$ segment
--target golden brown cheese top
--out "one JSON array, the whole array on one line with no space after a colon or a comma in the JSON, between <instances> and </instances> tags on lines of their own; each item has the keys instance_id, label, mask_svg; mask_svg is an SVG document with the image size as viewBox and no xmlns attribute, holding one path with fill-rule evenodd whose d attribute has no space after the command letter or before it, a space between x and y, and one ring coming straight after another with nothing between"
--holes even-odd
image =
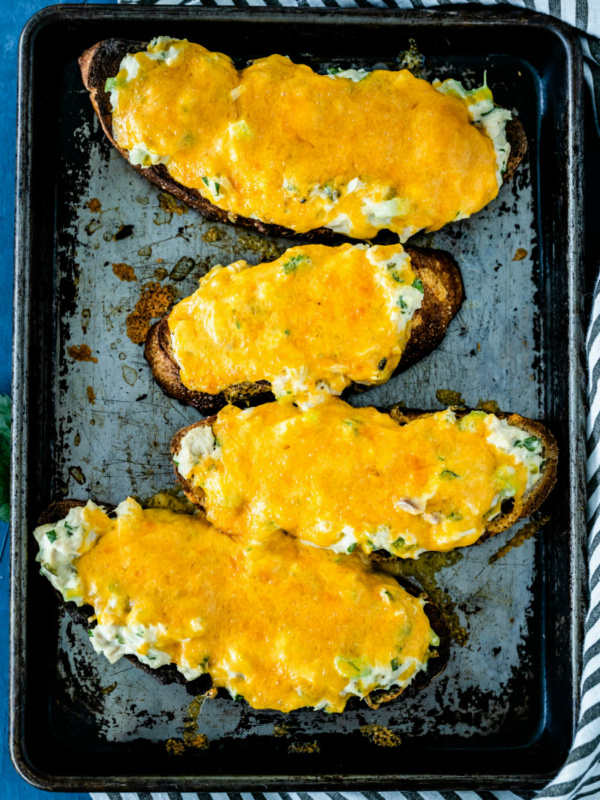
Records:
<instances>
[{"instance_id":1,"label":"golden brown cheese top","mask_svg":"<svg viewBox=\"0 0 600 800\"><path fill-rule=\"evenodd\" d=\"M426 664L430 644L437 642L420 600L411 596L390 576L373 572L355 556L342 556L302 544L278 531L261 546L251 546L217 531L200 517L177 514L169 510L144 510L131 498L119 506L114 521L93 503L71 512L65 521L36 529L42 569L67 599L93 605L98 624L92 631L92 644L113 661L128 652L153 667L173 662L190 680L207 671L215 684L243 697L254 707L289 711L302 707L315 707L341 712L351 695L364 696L378 686L405 685ZM58 578L69 567L70 590ZM68 565L64 553L72 553ZM78 581L73 585L73 567Z\"/></svg>"},{"instance_id":2,"label":"golden brown cheese top","mask_svg":"<svg viewBox=\"0 0 600 800\"><path fill-rule=\"evenodd\" d=\"M374 70L363 77L356 70L348 73L354 77L322 75L279 54L259 59L239 72L228 57L193 43L159 37L145 51L125 57L117 76L106 83L111 92L113 134L118 145L128 151L131 162L145 167L162 162L176 181L201 193L211 203L229 212L305 232L323 226L359 238L370 238L386 227L399 234L401 242L420 229L436 230L447 223L479 211L499 193L495 144L485 132L470 122L475 98L438 89L407 71ZM486 102L493 106L487 86Z\"/></svg>"},{"instance_id":3,"label":"golden brown cheese top","mask_svg":"<svg viewBox=\"0 0 600 800\"><path fill-rule=\"evenodd\" d=\"M327 392L339 394L351 383L385 383L397 366L410 334L412 317L421 304L424 289L401 245L372 247L344 245L336 248L315 245L292 248L276 261L251 267L243 261L214 269L200 281L199 290L175 306L168 317L173 349L183 384L193 390L215 394L232 385L268 379L277 397L291 396L304 403Z\"/></svg>"},{"instance_id":4,"label":"golden brown cheese top","mask_svg":"<svg viewBox=\"0 0 600 800\"><path fill-rule=\"evenodd\" d=\"M260 541L268 532L280 528L305 541L341 552L351 551L358 545L367 552L383 548L400 557L415 557L424 550L444 551L475 542L483 533L488 522L500 513L502 501L513 497L516 503L539 478L543 462L541 441L491 414L476 411L459 420L452 411L430 414L400 427L391 417L372 408L354 408L334 397L304 412L290 403L273 403L242 411L229 405L220 411L211 429L205 425L193 428L183 439L175 458L179 471L202 497L207 516L215 526L239 535L248 541Z\"/></svg>"}]
</instances>

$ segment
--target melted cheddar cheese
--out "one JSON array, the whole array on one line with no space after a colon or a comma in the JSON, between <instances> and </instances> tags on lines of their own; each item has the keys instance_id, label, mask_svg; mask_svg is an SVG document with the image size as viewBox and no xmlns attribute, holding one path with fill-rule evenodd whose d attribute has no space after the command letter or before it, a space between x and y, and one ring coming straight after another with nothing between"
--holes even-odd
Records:
<instances>
[{"instance_id":1,"label":"melted cheddar cheese","mask_svg":"<svg viewBox=\"0 0 600 800\"><path fill-rule=\"evenodd\" d=\"M357 545L367 552L380 548L402 557L415 557L425 550L443 551L473 543L482 535L488 522L501 512L502 501L513 498L516 503L538 480L543 463L541 441L492 414L476 411L459 420L451 410L425 416L400 427L391 417L372 408L354 408L334 397L304 412L290 403L273 403L242 411L232 406L224 407L211 426L195 426L183 437L175 458L178 470L198 494L211 522L217 527L243 537L248 542L260 541L274 530L282 529L308 543L340 552L352 552Z\"/></svg>"},{"instance_id":2,"label":"melted cheddar cheese","mask_svg":"<svg viewBox=\"0 0 600 800\"><path fill-rule=\"evenodd\" d=\"M161 162L176 181L199 192L213 204L228 212L233 222L237 214L304 232L324 226L357 238L370 238L386 228L396 232L402 241L421 229L432 231L480 210L497 195L509 151L503 131L510 112L503 111L489 127L473 92L457 91L458 81L432 85L406 71L349 71L324 76L279 54L261 58L239 72L229 57L188 41L158 37L144 51L125 57L117 75L107 81L106 90L111 92L113 136L120 147L128 151L131 163L147 167ZM492 92L482 86L485 101L494 111Z\"/></svg>"},{"instance_id":3,"label":"melted cheddar cheese","mask_svg":"<svg viewBox=\"0 0 600 800\"><path fill-rule=\"evenodd\" d=\"M340 394L351 382L369 384L386 382L397 366L410 334L412 317L421 305L424 287L412 269L410 259L400 245L371 247L345 245L335 248L314 245L292 248L276 261L251 268L244 260L225 267L216 267L201 280L198 291L175 306L168 318L174 356L184 385L193 390L215 394L232 385L265 379L271 382L276 397L292 396L302 405L314 402L328 393Z\"/></svg>"},{"instance_id":4,"label":"melted cheddar cheese","mask_svg":"<svg viewBox=\"0 0 600 800\"><path fill-rule=\"evenodd\" d=\"M426 668L430 645L439 643L423 609L423 601L406 593L392 577L371 571L357 556L343 556L304 545L279 531L261 546L249 546L237 538L220 533L199 516L180 515L169 510L144 510L131 498L120 505L113 520L91 501L83 508L72 509L63 521L35 529L42 571L66 599L93 606L97 625L90 630L92 646L113 661L128 653L152 667L173 663L190 681L208 672L215 686L227 689L233 697L242 696L254 707L289 711L305 706L333 712L342 711L351 695L363 697L377 688L407 685L419 670Z\"/></svg>"}]
</instances>

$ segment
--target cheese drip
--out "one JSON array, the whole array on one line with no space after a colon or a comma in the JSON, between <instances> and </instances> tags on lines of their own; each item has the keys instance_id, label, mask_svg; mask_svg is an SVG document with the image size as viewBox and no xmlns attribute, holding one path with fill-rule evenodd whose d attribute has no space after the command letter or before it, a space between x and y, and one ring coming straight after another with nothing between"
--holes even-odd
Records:
<instances>
[{"instance_id":1,"label":"cheese drip","mask_svg":"<svg viewBox=\"0 0 600 800\"><path fill-rule=\"evenodd\" d=\"M193 428L182 440L176 462L201 498L208 517L216 526L243 537L247 542L258 541L277 527L309 543L341 552L351 552L358 545L367 552L381 548L401 557L415 557L425 550L445 551L477 541L489 521L500 513L502 501L512 498L516 504L540 477L543 464L542 441L492 415L477 410L459 420L451 410L429 415L400 426L391 417L372 408L354 408L335 398L304 412L290 403L273 403L242 411L229 405L219 412L211 430L218 441L218 450L193 445L200 429L207 438L206 428Z\"/></svg>"},{"instance_id":2,"label":"cheese drip","mask_svg":"<svg viewBox=\"0 0 600 800\"><path fill-rule=\"evenodd\" d=\"M146 167L162 162L174 180L197 191L232 217L240 215L304 232L324 226L357 238L370 238L386 227L398 234L402 242L421 229L432 231L477 212L498 194L502 170L497 171L496 132L474 123L471 94L440 90L406 71L349 71L335 75L321 75L278 54L258 59L239 72L228 57L187 41L158 37L143 52L126 56L116 77L106 82L111 93L113 134L119 146L129 151L131 162ZM502 132L510 113L498 122ZM493 104L492 94L485 86L487 99ZM509 150L501 154L505 165Z\"/></svg>"},{"instance_id":3,"label":"cheese drip","mask_svg":"<svg viewBox=\"0 0 600 800\"><path fill-rule=\"evenodd\" d=\"M424 289L401 245L371 247L345 245L335 248L314 245L292 248L274 262L251 267L244 260L225 267L216 267L201 280L199 290L175 306L168 317L173 349L183 384L191 389L215 394L237 383L269 380L277 397L293 397L303 405L314 403L329 393L339 394L352 382L372 384L387 382L398 364L410 335L412 316L421 306Z\"/></svg>"},{"instance_id":4,"label":"cheese drip","mask_svg":"<svg viewBox=\"0 0 600 800\"><path fill-rule=\"evenodd\" d=\"M363 697L375 689L407 685L419 670L426 668L430 645L439 643L423 609L423 601L406 593L392 577L368 569L356 555L341 558L333 553L306 546L278 531L262 546L249 547L240 540L217 531L199 516L179 515L169 510L144 510L131 497L119 506L114 521L92 502L71 512L65 520L35 529L42 570L66 599L94 607L97 623L91 632L91 644L112 661L131 653L153 668L172 662L190 680L209 672L215 686L227 689L233 697L242 696L254 707L289 711L306 706L340 713L351 695Z\"/></svg>"}]
</instances>

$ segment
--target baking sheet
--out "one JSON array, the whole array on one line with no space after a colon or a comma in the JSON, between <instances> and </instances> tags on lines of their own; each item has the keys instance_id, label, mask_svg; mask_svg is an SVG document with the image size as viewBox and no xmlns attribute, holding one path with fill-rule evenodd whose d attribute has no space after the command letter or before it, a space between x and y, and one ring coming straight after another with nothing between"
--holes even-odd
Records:
<instances>
[{"instance_id":1,"label":"baking sheet","mask_svg":"<svg viewBox=\"0 0 600 800\"><path fill-rule=\"evenodd\" d=\"M180 685L163 687L124 660L112 666L91 650L87 635L64 617L47 638L50 655L48 728L53 739L79 759L99 753L153 754L156 780L189 781L208 774L211 787L228 785L214 772L217 752L225 763L242 753L261 752L266 759L252 780L272 785L281 762L288 766L287 783L335 782L334 772L356 778L356 753L363 782L375 783L419 772L434 777L443 765L458 765L450 781L494 780L512 770L501 755L508 748L523 752L522 772L533 782L559 766L570 735L562 720L572 721L573 711L554 693L546 662L554 657L548 635L576 637L580 621L571 608L561 629L555 608L548 607L546 582L554 580L553 558L574 564L573 541L566 552L558 550L557 537L566 510L574 533L572 482L563 470L563 486L535 518L480 545L399 565L399 572L422 586L448 615L453 643L448 669L424 692L373 711L364 706L335 717L303 710L286 716L217 698L198 703ZM278 256L291 241L267 240L234 227L209 222L156 189L135 172L103 138L72 58L63 65L56 143L54 246L51 302L43 329L55 368L48 376L45 441L52 446L44 477L44 497L71 497L117 503L130 493L143 500L175 487L168 446L175 431L199 418L197 412L164 396L153 380L139 344L131 340L131 314L148 292L178 299L190 294L210 267L244 258L252 264ZM539 167L550 158L532 135L530 153L513 182L503 187L497 200L473 218L412 241L447 250L459 260L468 297L437 352L387 384L352 398L354 404L439 409L462 398L467 403L573 424L574 399L568 409L556 384L555 361L566 357L567 382L573 379L572 342L558 334L564 302L573 265L551 263L549 255L569 251L558 229L548 233ZM544 128L544 70L516 54L476 55L457 39L455 48L444 47L398 22L400 38L363 59L345 54L335 61L323 46L326 31L318 31L320 56L309 57L301 34L279 15L289 35L284 52L320 65L397 67L396 53L414 34L426 57L426 78L460 76L470 85L479 84L484 70L498 102L518 112L529 134ZM564 702L577 694L573 671L560 664ZM466 767L451 752L472 753L478 751L477 771ZM105 776L107 786L141 773L126 769ZM398 750L383 750L376 733L387 730ZM156 33L178 18L171 10L156 18ZM574 456L580 443L550 424ZM246 56L263 54L259 45L244 42ZM36 575L35 595L50 597ZM351 41L357 29L349 25L346 36ZM375 27L381 15L366 15Z\"/></svg>"}]
</instances>

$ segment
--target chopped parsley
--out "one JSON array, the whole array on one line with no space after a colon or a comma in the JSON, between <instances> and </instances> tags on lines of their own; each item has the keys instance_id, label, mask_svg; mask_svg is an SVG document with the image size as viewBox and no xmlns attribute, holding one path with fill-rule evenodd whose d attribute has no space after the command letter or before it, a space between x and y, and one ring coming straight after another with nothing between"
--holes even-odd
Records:
<instances>
[{"instance_id":1,"label":"chopped parsley","mask_svg":"<svg viewBox=\"0 0 600 800\"><path fill-rule=\"evenodd\" d=\"M405 301L401 296L397 301L397 305L402 311L406 310L408 306L407 305Z\"/></svg>"},{"instance_id":2,"label":"chopped parsley","mask_svg":"<svg viewBox=\"0 0 600 800\"><path fill-rule=\"evenodd\" d=\"M47 537L51 543L55 542L57 538L57 534L55 530L51 530L46 532Z\"/></svg>"},{"instance_id":3,"label":"chopped parsley","mask_svg":"<svg viewBox=\"0 0 600 800\"><path fill-rule=\"evenodd\" d=\"M416 289L423 294L424 294L424 289L422 281L418 277L412 282L412 287Z\"/></svg>"}]
</instances>

